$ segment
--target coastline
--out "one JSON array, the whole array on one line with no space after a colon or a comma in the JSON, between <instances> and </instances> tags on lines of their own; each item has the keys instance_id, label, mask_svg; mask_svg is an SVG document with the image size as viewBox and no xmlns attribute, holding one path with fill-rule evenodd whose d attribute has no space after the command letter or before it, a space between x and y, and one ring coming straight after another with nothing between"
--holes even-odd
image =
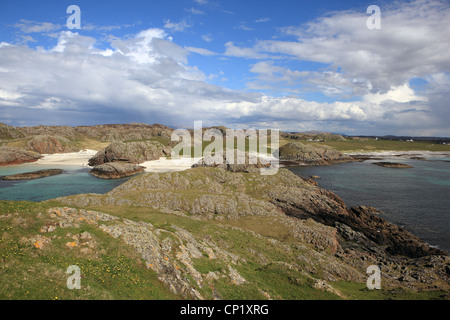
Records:
<instances>
[{"instance_id":1,"label":"coastline","mask_svg":"<svg viewBox=\"0 0 450 320\"><path fill-rule=\"evenodd\" d=\"M345 152L343 153L352 156L362 156L385 157L398 157L425 156L423 157L430 156L437 156L441 155L450 157L450 151L434 151L420 150L406 151L402 151L384 150L386 151L363 152Z\"/></svg>"},{"instance_id":2,"label":"coastline","mask_svg":"<svg viewBox=\"0 0 450 320\"><path fill-rule=\"evenodd\" d=\"M42 158L34 162L28 164L37 165L60 165L75 166L86 167L88 166L88 162L91 157L98 152L95 150L88 149L77 152L69 153L47 154L42 154Z\"/></svg>"}]
</instances>

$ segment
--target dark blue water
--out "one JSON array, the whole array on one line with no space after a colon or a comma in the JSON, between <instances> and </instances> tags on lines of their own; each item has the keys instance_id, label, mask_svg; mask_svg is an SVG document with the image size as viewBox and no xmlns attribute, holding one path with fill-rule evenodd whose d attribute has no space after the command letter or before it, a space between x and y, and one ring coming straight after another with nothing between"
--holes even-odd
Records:
<instances>
[{"instance_id":1,"label":"dark blue water","mask_svg":"<svg viewBox=\"0 0 450 320\"><path fill-rule=\"evenodd\" d=\"M348 206L363 205L373 206L384 211L383 218L400 226L421 238L431 245L450 252L450 166L449 158L442 157L440 158L428 158L432 161L426 161L406 159L385 159L384 161L405 163L413 166L413 168L385 168L373 164L373 160L357 163L347 163L323 167L301 167L289 168L293 173L306 177L317 174L321 179L316 180L322 188L332 191L343 199Z\"/></svg>"},{"instance_id":2,"label":"dark blue water","mask_svg":"<svg viewBox=\"0 0 450 320\"><path fill-rule=\"evenodd\" d=\"M46 169L64 169L63 174L34 180L20 181L6 181L0 180L0 200L24 200L37 202L62 196L66 196L84 193L106 193L129 179L129 178L110 180L99 179L93 176L88 173L89 168L81 168L78 166L63 166L29 165L23 165L4 167L0 167L0 176L29 172Z\"/></svg>"}]
</instances>

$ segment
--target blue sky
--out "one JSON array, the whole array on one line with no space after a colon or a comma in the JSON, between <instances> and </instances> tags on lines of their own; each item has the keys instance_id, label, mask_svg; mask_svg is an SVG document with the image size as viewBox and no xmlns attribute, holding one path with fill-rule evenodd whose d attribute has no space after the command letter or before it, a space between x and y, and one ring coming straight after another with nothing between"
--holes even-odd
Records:
<instances>
[{"instance_id":1,"label":"blue sky","mask_svg":"<svg viewBox=\"0 0 450 320\"><path fill-rule=\"evenodd\" d=\"M448 104L450 77L450 4L446 1L303 1L295 0L273 1L234 1L190 0L156 1L30 1L1 1L0 10L0 122L21 126L42 124L55 125L87 125L105 123L142 122L191 127L195 120L202 120L205 125L224 125L235 128L275 128L292 131L320 130L351 134L394 134L450 136ZM369 30L366 26L368 5L377 5L381 11L381 30ZM81 8L81 30L68 29L66 8L74 4Z\"/></svg>"}]
</instances>

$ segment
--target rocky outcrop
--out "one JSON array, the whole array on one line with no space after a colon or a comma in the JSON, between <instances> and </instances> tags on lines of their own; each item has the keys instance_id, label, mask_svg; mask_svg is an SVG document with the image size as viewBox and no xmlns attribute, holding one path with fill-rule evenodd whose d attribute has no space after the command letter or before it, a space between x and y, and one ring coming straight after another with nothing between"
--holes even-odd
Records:
<instances>
[{"instance_id":1,"label":"rocky outcrop","mask_svg":"<svg viewBox=\"0 0 450 320\"><path fill-rule=\"evenodd\" d=\"M36 161L42 157L41 155L35 152L24 150L19 148L4 146L0 146L0 166L6 165L10 165L19 164Z\"/></svg>"},{"instance_id":2,"label":"rocky outcrop","mask_svg":"<svg viewBox=\"0 0 450 320\"><path fill-rule=\"evenodd\" d=\"M212 167L221 168L233 172L259 173L261 168L270 168L270 162L266 161L266 162L263 161L258 157L251 159L248 152L243 153L239 154L234 150L232 159L227 159L226 150L222 154L223 158L221 160L215 159L214 156L206 156L201 159L202 160L191 167Z\"/></svg>"},{"instance_id":3,"label":"rocky outcrop","mask_svg":"<svg viewBox=\"0 0 450 320\"><path fill-rule=\"evenodd\" d=\"M59 169L48 169L46 170L42 170L31 172L0 177L1 180L28 180L37 179L50 176L62 174L63 170Z\"/></svg>"},{"instance_id":4,"label":"rocky outcrop","mask_svg":"<svg viewBox=\"0 0 450 320\"><path fill-rule=\"evenodd\" d=\"M96 166L91 170L89 172L94 176L103 179L117 179L132 176L143 172L144 167L129 163L119 162L115 162L113 163L107 163Z\"/></svg>"},{"instance_id":5,"label":"rocky outcrop","mask_svg":"<svg viewBox=\"0 0 450 320\"><path fill-rule=\"evenodd\" d=\"M391 168L412 168L412 166L410 165L400 163L392 162L374 162L373 164L384 167Z\"/></svg>"},{"instance_id":6,"label":"rocky outcrop","mask_svg":"<svg viewBox=\"0 0 450 320\"><path fill-rule=\"evenodd\" d=\"M118 141L113 143L101 150L93 157L89 161L89 166L94 166L106 163L117 162L117 161L126 162L137 164L147 161L156 160L163 156L170 155L170 148L165 146L162 143L155 141L122 142Z\"/></svg>"},{"instance_id":7,"label":"rocky outcrop","mask_svg":"<svg viewBox=\"0 0 450 320\"><path fill-rule=\"evenodd\" d=\"M73 143L68 139L64 137L60 136L38 135L31 138L27 143L27 149L37 152L41 154L67 153L72 152L78 152L80 149Z\"/></svg>"},{"instance_id":8,"label":"rocky outcrop","mask_svg":"<svg viewBox=\"0 0 450 320\"><path fill-rule=\"evenodd\" d=\"M287 165L297 165L301 164L314 165L327 165L335 163L359 161L348 155L343 154L336 150L327 147L321 146L320 147L307 144L303 144L299 142L292 142L280 147L279 150L280 163Z\"/></svg>"},{"instance_id":9,"label":"rocky outcrop","mask_svg":"<svg viewBox=\"0 0 450 320\"><path fill-rule=\"evenodd\" d=\"M283 209L286 214L299 218L304 219L310 218L326 225L334 226L339 225L338 229L345 238L349 239L349 233L353 239L353 233L355 232L364 236L360 244L365 246L368 251L378 246L385 248L379 252L385 252L383 255L389 254L406 256L412 258L418 258L431 255L446 255L445 252L429 246L421 239L415 236L406 230L391 223L378 216L379 212L376 208L361 206L348 209L340 198L328 191L321 189L311 193L305 193L304 190L297 188L276 187L270 194L275 204ZM319 191L326 196L321 201L313 194Z\"/></svg>"}]
</instances>

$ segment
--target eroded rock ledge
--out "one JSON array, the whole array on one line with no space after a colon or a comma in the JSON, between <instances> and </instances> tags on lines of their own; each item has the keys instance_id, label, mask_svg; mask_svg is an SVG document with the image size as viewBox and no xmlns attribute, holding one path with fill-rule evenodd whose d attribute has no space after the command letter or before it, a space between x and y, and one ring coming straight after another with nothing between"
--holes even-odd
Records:
<instances>
[{"instance_id":1,"label":"eroded rock ledge","mask_svg":"<svg viewBox=\"0 0 450 320\"><path fill-rule=\"evenodd\" d=\"M61 174L63 173L63 170L59 169L49 169L47 170L41 170L37 171L18 174L1 177L0 176L0 180L29 180L42 178Z\"/></svg>"}]
</instances>

